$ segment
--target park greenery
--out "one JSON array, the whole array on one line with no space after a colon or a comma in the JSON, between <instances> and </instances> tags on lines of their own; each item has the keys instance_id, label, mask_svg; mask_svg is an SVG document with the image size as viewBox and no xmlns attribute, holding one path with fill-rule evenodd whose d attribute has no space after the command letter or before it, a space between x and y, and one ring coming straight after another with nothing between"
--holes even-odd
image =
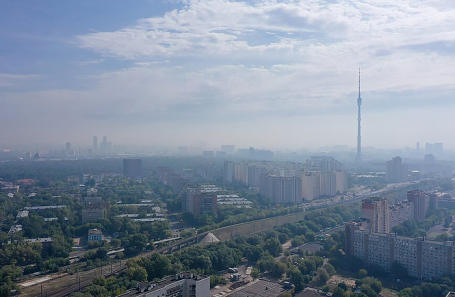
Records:
<instances>
[{"instance_id":1,"label":"park greenery","mask_svg":"<svg viewBox=\"0 0 455 297\"><path fill-rule=\"evenodd\" d=\"M251 263L254 268L252 272L253 277L264 275L276 279L289 278L298 292L309 284L323 286L336 271L333 265L324 261L324 257L332 253L339 255L337 249L342 243L343 232L335 232L330 240L325 240L324 249L320 256L307 254L301 251L298 255L289 255L279 259L283 252L282 244L296 238L303 243L314 241L318 233L326 228L334 227L359 215L359 208L337 207L329 209L308 212L300 222L288 224L248 237L238 237L224 243L216 243L205 246L192 246L169 255L154 254L149 258L128 259L126 271L119 276L119 283L132 285L136 282L158 280L168 275L183 271L187 271L211 276L212 286L226 282L227 281L219 276L219 271L225 271L229 268L238 266L244 263ZM125 286L120 288L108 282L104 283L99 282L85 289L82 294L91 294L102 291L102 295L93 296L109 296L119 289L123 291L131 287ZM365 280L365 285L369 285Z\"/></svg>"}]
</instances>

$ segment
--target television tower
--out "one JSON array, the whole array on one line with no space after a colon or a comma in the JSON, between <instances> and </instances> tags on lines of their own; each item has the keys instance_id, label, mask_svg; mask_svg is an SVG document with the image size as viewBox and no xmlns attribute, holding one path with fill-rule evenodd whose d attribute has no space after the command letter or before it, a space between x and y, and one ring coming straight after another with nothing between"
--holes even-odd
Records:
<instances>
[{"instance_id":1,"label":"television tower","mask_svg":"<svg viewBox=\"0 0 455 297\"><path fill-rule=\"evenodd\" d=\"M357 143L357 147L356 162L360 163L361 161L362 163L361 148L361 105L362 101L361 97L361 93L360 89L361 87L360 82L361 84L360 77L360 67L359 69L359 89L357 101L358 109L358 128Z\"/></svg>"}]
</instances>

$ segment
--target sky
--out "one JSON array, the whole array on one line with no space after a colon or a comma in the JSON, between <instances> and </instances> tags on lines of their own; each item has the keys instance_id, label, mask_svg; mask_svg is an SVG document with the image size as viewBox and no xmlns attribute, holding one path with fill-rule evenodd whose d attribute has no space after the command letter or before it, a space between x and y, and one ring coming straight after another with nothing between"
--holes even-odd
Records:
<instances>
[{"instance_id":1,"label":"sky","mask_svg":"<svg viewBox=\"0 0 455 297\"><path fill-rule=\"evenodd\" d=\"M115 144L149 146L205 145L208 150L222 144L271 149L298 149L340 144L355 147L357 130L358 70L362 72L362 145L381 148L414 147L416 142L443 142L445 148L455 149L455 138L451 135L455 124L455 0L347 0L306 1L150 0L86 0L70 1L48 0L0 1L0 146L16 146L47 143L63 147L66 142L89 147L93 135L106 136Z\"/></svg>"}]
</instances>

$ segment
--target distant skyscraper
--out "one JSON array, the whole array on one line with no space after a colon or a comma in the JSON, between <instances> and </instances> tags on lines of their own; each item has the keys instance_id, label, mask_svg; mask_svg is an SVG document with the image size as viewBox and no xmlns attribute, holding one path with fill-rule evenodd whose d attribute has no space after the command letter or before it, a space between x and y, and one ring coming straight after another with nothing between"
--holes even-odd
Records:
<instances>
[{"instance_id":1,"label":"distant skyscraper","mask_svg":"<svg viewBox=\"0 0 455 297\"><path fill-rule=\"evenodd\" d=\"M98 149L98 145L97 136L93 136L93 144L92 148L95 153Z\"/></svg>"},{"instance_id":2,"label":"distant skyscraper","mask_svg":"<svg viewBox=\"0 0 455 297\"><path fill-rule=\"evenodd\" d=\"M108 144L107 141L107 137L105 136L103 136L103 140L100 144L100 149L101 153L107 153L107 148Z\"/></svg>"},{"instance_id":3,"label":"distant skyscraper","mask_svg":"<svg viewBox=\"0 0 455 297\"><path fill-rule=\"evenodd\" d=\"M70 154L71 152L71 144L72 143L68 142L66 144L66 154Z\"/></svg>"},{"instance_id":4,"label":"distant skyscraper","mask_svg":"<svg viewBox=\"0 0 455 297\"><path fill-rule=\"evenodd\" d=\"M356 162L360 162L362 161L361 150L361 103L362 103L360 87L360 67L359 70L359 89L357 101L358 109L358 126L357 145L357 149Z\"/></svg>"},{"instance_id":5,"label":"distant skyscraper","mask_svg":"<svg viewBox=\"0 0 455 297\"><path fill-rule=\"evenodd\" d=\"M228 154L232 154L232 156L235 152L235 145L221 145L221 151L223 151L227 153Z\"/></svg>"},{"instance_id":6,"label":"distant skyscraper","mask_svg":"<svg viewBox=\"0 0 455 297\"><path fill-rule=\"evenodd\" d=\"M396 183L400 182L404 182L408 181L408 167L406 164L402 163L402 159L399 156L392 158L392 160L386 162L386 178L388 182Z\"/></svg>"},{"instance_id":7,"label":"distant skyscraper","mask_svg":"<svg viewBox=\"0 0 455 297\"><path fill-rule=\"evenodd\" d=\"M433 153L437 156L441 156L443 152L443 143L434 143L433 148Z\"/></svg>"}]
</instances>

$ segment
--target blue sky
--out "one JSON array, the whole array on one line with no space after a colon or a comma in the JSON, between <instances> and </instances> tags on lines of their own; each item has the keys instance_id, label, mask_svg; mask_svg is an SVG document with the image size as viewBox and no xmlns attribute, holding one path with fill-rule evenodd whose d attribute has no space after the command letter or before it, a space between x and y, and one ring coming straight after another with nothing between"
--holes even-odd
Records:
<instances>
[{"instance_id":1,"label":"blue sky","mask_svg":"<svg viewBox=\"0 0 455 297\"><path fill-rule=\"evenodd\" d=\"M453 1L411 0L396 1L388 0L274 1L270 0L244 1L215 0L211 1L106 0L100 1L18 1L0 1L0 98L3 102L0 111L0 144L12 146L40 143L63 144L68 140L82 147L90 145L92 135L107 135L114 143L159 146L189 145L195 141L204 141L210 149L224 143L278 149L296 149L336 144L355 146L356 128L357 67L362 67L363 141L365 146L390 147L412 146L417 142L444 142L446 147L455 149L455 141L447 132L455 123L453 115L455 104L455 5Z\"/></svg>"}]
</instances>

